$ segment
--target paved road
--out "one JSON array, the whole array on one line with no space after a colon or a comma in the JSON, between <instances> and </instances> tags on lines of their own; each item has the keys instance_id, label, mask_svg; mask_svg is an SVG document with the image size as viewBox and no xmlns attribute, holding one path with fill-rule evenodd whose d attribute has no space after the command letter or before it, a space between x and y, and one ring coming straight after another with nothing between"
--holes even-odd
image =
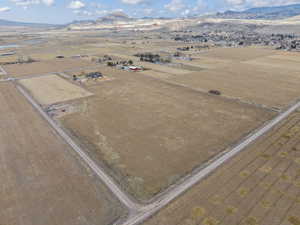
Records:
<instances>
[{"instance_id":1,"label":"paved road","mask_svg":"<svg viewBox=\"0 0 300 225\"><path fill-rule=\"evenodd\" d=\"M45 113L41 107L35 101L21 86L17 84L17 88L23 95L31 104L44 118L55 130L74 150L89 166L100 178L108 187L117 197L129 210L131 214L135 214L136 212L140 210L141 206L138 204L132 201L128 195L120 189L118 185L113 181L111 177L106 174L103 169L98 166L97 165L70 137L66 134L64 130L60 127L49 117L47 113Z\"/></svg>"},{"instance_id":2,"label":"paved road","mask_svg":"<svg viewBox=\"0 0 300 225\"><path fill-rule=\"evenodd\" d=\"M177 186L164 195L159 199L155 202L149 205L144 207L141 212L133 216L123 223L122 225L136 225L142 222L154 214L184 192L200 181L230 159L237 154L242 151L250 144L266 133L300 107L300 101L299 101L284 112L279 115L269 123L253 134L240 143L230 151L225 154L194 175L185 180L183 183Z\"/></svg>"}]
</instances>

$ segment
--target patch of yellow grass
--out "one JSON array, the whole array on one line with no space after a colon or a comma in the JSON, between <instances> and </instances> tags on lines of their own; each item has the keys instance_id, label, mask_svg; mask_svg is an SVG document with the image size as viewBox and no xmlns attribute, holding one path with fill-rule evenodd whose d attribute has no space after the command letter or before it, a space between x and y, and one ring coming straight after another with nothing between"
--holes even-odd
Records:
<instances>
[{"instance_id":1,"label":"patch of yellow grass","mask_svg":"<svg viewBox=\"0 0 300 225\"><path fill-rule=\"evenodd\" d=\"M203 224L204 225L217 225L221 222L216 219L212 217L208 217L204 219Z\"/></svg>"},{"instance_id":2,"label":"patch of yellow grass","mask_svg":"<svg viewBox=\"0 0 300 225\"><path fill-rule=\"evenodd\" d=\"M201 207L196 207L192 209L192 211L191 215L193 219L197 219L205 215L206 211L205 208Z\"/></svg>"},{"instance_id":3,"label":"patch of yellow grass","mask_svg":"<svg viewBox=\"0 0 300 225\"><path fill-rule=\"evenodd\" d=\"M300 219L298 217L294 216L290 216L288 219L289 223L293 225L300 225Z\"/></svg>"},{"instance_id":4,"label":"patch of yellow grass","mask_svg":"<svg viewBox=\"0 0 300 225\"><path fill-rule=\"evenodd\" d=\"M238 189L238 193L241 197L245 197L248 193L250 191L246 188L243 187Z\"/></svg>"},{"instance_id":5,"label":"patch of yellow grass","mask_svg":"<svg viewBox=\"0 0 300 225\"><path fill-rule=\"evenodd\" d=\"M264 166L259 169L261 172L267 173L270 173L272 170L272 168L268 166Z\"/></svg>"}]
</instances>

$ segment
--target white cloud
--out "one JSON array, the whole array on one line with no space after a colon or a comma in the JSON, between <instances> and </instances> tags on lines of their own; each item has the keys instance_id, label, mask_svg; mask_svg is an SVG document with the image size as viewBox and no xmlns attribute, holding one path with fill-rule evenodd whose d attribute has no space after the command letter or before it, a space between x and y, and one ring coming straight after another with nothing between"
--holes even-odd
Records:
<instances>
[{"instance_id":1,"label":"white cloud","mask_svg":"<svg viewBox=\"0 0 300 225\"><path fill-rule=\"evenodd\" d=\"M147 8L143 10L144 14L147 16L151 15L154 11L155 10L151 8Z\"/></svg>"},{"instance_id":2,"label":"white cloud","mask_svg":"<svg viewBox=\"0 0 300 225\"><path fill-rule=\"evenodd\" d=\"M54 4L55 2L55 0L9 0L14 3L18 6L22 6L26 8L27 7L29 6L43 3L44 4L47 6L50 6Z\"/></svg>"},{"instance_id":3,"label":"white cloud","mask_svg":"<svg viewBox=\"0 0 300 225\"><path fill-rule=\"evenodd\" d=\"M82 2L78 0L74 0L76 1L72 1L69 5L68 8L75 9L80 9L85 7L85 4Z\"/></svg>"},{"instance_id":4,"label":"white cloud","mask_svg":"<svg viewBox=\"0 0 300 225\"><path fill-rule=\"evenodd\" d=\"M7 12L11 10L9 7L2 7L1 9L0 7L0 12Z\"/></svg>"},{"instance_id":5,"label":"white cloud","mask_svg":"<svg viewBox=\"0 0 300 225\"><path fill-rule=\"evenodd\" d=\"M96 14L102 16L107 14L110 12L107 10L96 10Z\"/></svg>"},{"instance_id":6,"label":"white cloud","mask_svg":"<svg viewBox=\"0 0 300 225\"><path fill-rule=\"evenodd\" d=\"M55 2L55 0L42 0L42 1L45 5L50 6L54 4Z\"/></svg>"},{"instance_id":7,"label":"white cloud","mask_svg":"<svg viewBox=\"0 0 300 225\"><path fill-rule=\"evenodd\" d=\"M181 14L183 16L188 16L189 15L191 11L188 9L184 10Z\"/></svg>"},{"instance_id":8,"label":"white cloud","mask_svg":"<svg viewBox=\"0 0 300 225\"><path fill-rule=\"evenodd\" d=\"M83 16L92 16L95 14L93 12L86 10L74 10L73 12L78 15Z\"/></svg>"},{"instance_id":9,"label":"white cloud","mask_svg":"<svg viewBox=\"0 0 300 225\"><path fill-rule=\"evenodd\" d=\"M271 6L286 5L300 3L300 0L248 0L247 2L251 5L256 7L269 6Z\"/></svg>"},{"instance_id":10,"label":"white cloud","mask_svg":"<svg viewBox=\"0 0 300 225\"><path fill-rule=\"evenodd\" d=\"M183 0L170 0L172 1L164 6L164 7L170 11L175 12L176 12L185 8L185 4L181 1Z\"/></svg>"},{"instance_id":11,"label":"white cloud","mask_svg":"<svg viewBox=\"0 0 300 225\"><path fill-rule=\"evenodd\" d=\"M234 6L238 5L242 5L246 3L246 0L226 0L226 3Z\"/></svg>"},{"instance_id":12,"label":"white cloud","mask_svg":"<svg viewBox=\"0 0 300 225\"><path fill-rule=\"evenodd\" d=\"M134 5L139 4L145 3L148 1L146 0L121 0L122 2L122 3Z\"/></svg>"}]
</instances>

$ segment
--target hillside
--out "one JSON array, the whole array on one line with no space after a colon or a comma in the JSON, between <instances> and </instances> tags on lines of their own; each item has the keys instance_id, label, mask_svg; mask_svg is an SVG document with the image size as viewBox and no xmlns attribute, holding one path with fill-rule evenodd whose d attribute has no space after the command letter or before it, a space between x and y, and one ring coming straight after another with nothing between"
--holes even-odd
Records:
<instances>
[{"instance_id":1,"label":"hillside","mask_svg":"<svg viewBox=\"0 0 300 225\"><path fill-rule=\"evenodd\" d=\"M220 18L233 19L264 19L275 20L288 18L300 15L300 4L294 4L292 5L281 6L269 7L265 7L253 8L243 11L227 11L223 13L217 13L214 17Z\"/></svg>"}]
</instances>

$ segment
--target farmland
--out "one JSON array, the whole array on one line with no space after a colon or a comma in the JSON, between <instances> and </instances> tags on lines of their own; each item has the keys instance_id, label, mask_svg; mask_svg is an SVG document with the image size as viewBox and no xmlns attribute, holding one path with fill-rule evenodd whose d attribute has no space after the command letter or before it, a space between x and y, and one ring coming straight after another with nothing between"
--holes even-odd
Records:
<instances>
[{"instance_id":1,"label":"farmland","mask_svg":"<svg viewBox=\"0 0 300 225\"><path fill-rule=\"evenodd\" d=\"M300 83L299 68L298 63L299 53L291 53L288 54L280 52L275 53L270 50L260 49L256 49L257 53L252 55L253 49L243 49L237 48L234 52L240 52L239 60L231 58L225 54L224 63L217 61L217 64L209 63L208 59L213 60L212 55L217 54L212 51L211 55L208 53L204 53L201 61L201 54L195 62L191 62L188 64L199 64L208 69L197 72L194 72L180 76L173 76L166 79L170 82L187 86L197 90L207 91L214 89L221 91L223 95L233 99L239 99L251 103L263 105L270 108L282 108L299 98L300 93L298 87ZM222 61L224 53L219 56ZM266 56L261 56L265 54L270 54ZM222 50L227 52L227 49ZM207 67L205 62L208 62ZM250 50L248 55L246 53Z\"/></svg>"},{"instance_id":2,"label":"farmland","mask_svg":"<svg viewBox=\"0 0 300 225\"><path fill-rule=\"evenodd\" d=\"M46 75L48 76L35 77L27 79L20 80L20 83L30 91L30 92L40 104L44 105L48 105L61 102L73 100L75 99L87 97L93 94L87 91L82 88L70 83L62 78L56 75Z\"/></svg>"},{"instance_id":3,"label":"farmland","mask_svg":"<svg viewBox=\"0 0 300 225\"><path fill-rule=\"evenodd\" d=\"M242 47L228 42L237 37L230 32L230 39L224 42L208 40L201 43L196 31L138 31L109 30L75 31L61 29L10 37L13 43L6 37L0 40L12 47L1 49L0 66L0 156L0 208L0 225L38 225L42 224L65 225L136 225L143 221L147 225L277 225L299 225L299 164L300 113L295 111L300 103L295 104L300 95L299 52L276 50L262 45Z\"/></svg>"},{"instance_id":4,"label":"farmland","mask_svg":"<svg viewBox=\"0 0 300 225\"><path fill-rule=\"evenodd\" d=\"M96 225L101 224L110 224L117 219L125 212L122 206L109 191L81 161L73 154L69 146L64 143L61 139L36 112L11 83L0 83L0 100L1 104L0 111L1 114L0 121L1 130L0 135L0 147L1 151L0 176L1 181L0 188L0 223L14 225L51 225L55 224L64 225L75 224L73 225L90 224Z\"/></svg>"},{"instance_id":5,"label":"farmland","mask_svg":"<svg viewBox=\"0 0 300 225\"><path fill-rule=\"evenodd\" d=\"M148 200L160 192L196 167L200 166L221 152L260 125L274 116L273 112L191 90L187 88L178 87L160 80L134 73L117 71L113 69L103 68L102 72L112 80L95 86L88 87L88 91L95 95L81 101L81 112L61 117L61 123L77 141L84 145L91 156L97 159L101 165L105 166L112 175L134 196L141 200Z\"/></svg>"},{"instance_id":6,"label":"farmland","mask_svg":"<svg viewBox=\"0 0 300 225\"><path fill-rule=\"evenodd\" d=\"M293 114L272 131L250 146L193 188L184 195L176 200L148 221L143 224L148 225L171 224L191 225L198 224L204 225L237 224L246 225L269 224L275 225L279 224L290 225L295 225L299 224L300 196L299 162L300 152L300 114L298 112Z\"/></svg>"},{"instance_id":7,"label":"farmland","mask_svg":"<svg viewBox=\"0 0 300 225\"><path fill-rule=\"evenodd\" d=\"M19 77L31 75L38 75L51 73L58 72L62 72L68 70L80 69L81 68L95 66L95 65L90 62L86 60L80 59L53 59L55 60L51 60L36 62L24 64L8 65L3 66L3 67L10 76L15 77Z\"/></svg>"}]
</instances>

